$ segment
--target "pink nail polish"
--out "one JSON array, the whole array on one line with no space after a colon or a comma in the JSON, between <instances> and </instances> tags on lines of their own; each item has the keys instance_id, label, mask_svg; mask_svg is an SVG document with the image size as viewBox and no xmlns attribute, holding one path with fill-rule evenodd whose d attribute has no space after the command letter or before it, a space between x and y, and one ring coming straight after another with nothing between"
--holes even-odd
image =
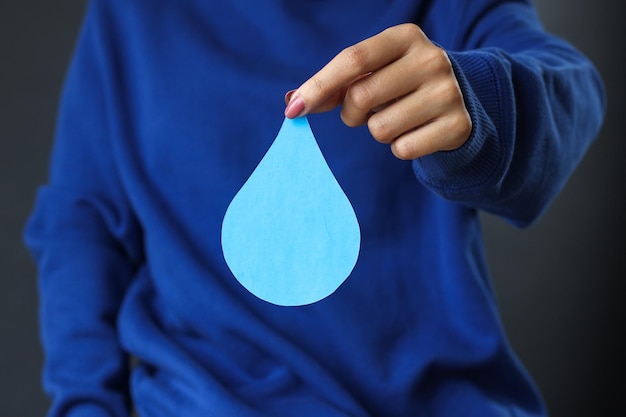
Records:
<instances>
[{"instance_id":1,"label":"pink nail polish","mask_svg":"<svg viewBox=\"0 0 626 417\"><path fill-rule=\"evenodd\" d=\"M288 105L291 100L291 99L293 95L296 90L295 89L288 91L285 95L285 104Z\"/></svg>"},{"instance_id":2,"label":"pink nail polish","mask_svg":"<svg viewBox=\"0 0 626 417\"><path fill-rule=\"evenodd\" d=\"M285 116L292 119L300 116L303 112L305 108L305 104L302 98L297 96L290 101L285 110Z\"/></svg>"}]
</instances>

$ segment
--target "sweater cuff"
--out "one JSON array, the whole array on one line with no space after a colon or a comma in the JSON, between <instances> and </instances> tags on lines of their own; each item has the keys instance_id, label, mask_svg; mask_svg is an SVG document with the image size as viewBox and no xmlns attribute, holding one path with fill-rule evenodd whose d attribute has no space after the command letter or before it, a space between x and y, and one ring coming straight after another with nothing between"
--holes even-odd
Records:
<instances>
[{"instance_id":1,"label":"sweater cuff","mask_svg":"<svg viewBox=\"0 0 626 417\"><path fill-rule=\"evenodd\" d=\"M506 164L504 150L498 134L501 130L499 124L501 111L498 78L487 54L480 52L449 52L448 54L464 98L464 102L472 120L472 131L466 143L456 150L438 152L413 160L413 169L418 179L427 187L445 198L461 200L465 196L485 193L485 187L493 186Z\"/></svg>"}]
</instances>

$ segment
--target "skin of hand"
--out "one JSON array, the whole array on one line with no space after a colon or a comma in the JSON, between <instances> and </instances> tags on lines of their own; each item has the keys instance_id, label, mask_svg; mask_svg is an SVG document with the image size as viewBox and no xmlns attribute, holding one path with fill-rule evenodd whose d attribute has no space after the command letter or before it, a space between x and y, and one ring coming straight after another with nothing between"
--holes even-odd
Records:
<instances>
[{"instance_id":1,"label":"skin of hand","mask_svg":"<svg viewBox=\"0 0 626 417\"><path fill-rule=\"evenodd\" d=\"M440 151L447 151L459 148L468 140L472 130L472 122L463 100L463 96L448 56L445 51L432 43L418 26L413 24L402 24L388 29L343 50L321 69L298 88L287 93L285 117L292 118L325 111L341 105L341 119L347 126L354 127L366 124L374 139L390 146L393 153L399 159L410 160Z\"/></svg>"}]
</instances>

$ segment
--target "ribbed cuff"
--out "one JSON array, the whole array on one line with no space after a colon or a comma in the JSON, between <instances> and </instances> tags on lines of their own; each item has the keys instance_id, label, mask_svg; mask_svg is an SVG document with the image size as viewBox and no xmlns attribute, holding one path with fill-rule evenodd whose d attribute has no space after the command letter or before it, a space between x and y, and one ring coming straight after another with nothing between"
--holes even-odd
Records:
<instances>
[{"instance_id":1,"label":"ribbed cuff","mask_svg":"<svg viewBox=\"0 0 626 417\"><path fill-rule=\"evenodd\" d=\"M499 81L488 54L483 52L448 53L464 97L465 103L473 123L472 132L466 143L458 149L451 151L441 151L415 160L413 166L415 174L422 183L436 193L450 199L460 199L468 195L474 195L485 192L485 187L491 187L500 177L507 162L499 134L502 130L501 121L501 97Z\"/></svg>"}]
</instances>

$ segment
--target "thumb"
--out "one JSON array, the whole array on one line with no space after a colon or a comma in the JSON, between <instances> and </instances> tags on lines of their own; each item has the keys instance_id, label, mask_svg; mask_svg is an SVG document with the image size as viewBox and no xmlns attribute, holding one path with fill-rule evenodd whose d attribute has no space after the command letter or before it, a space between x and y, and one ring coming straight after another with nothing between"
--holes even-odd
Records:
<instances>
[{"instance_id":1,"label":"thumb","mask_svg":"<svg viewBox=\"0 0 626 417\"><path fill-rule=\"evenodd\" d=\"M294 118L311 113L319 113L328 111L340 105L343 101L349 86L346 86L334 92L326 98L326 100L319 104L314 108L305 108L305 104L302 98L298 94L297 88L286 93L285 98L286 109L284 115L289 118Z\"/></svg>"}]
</instances>

